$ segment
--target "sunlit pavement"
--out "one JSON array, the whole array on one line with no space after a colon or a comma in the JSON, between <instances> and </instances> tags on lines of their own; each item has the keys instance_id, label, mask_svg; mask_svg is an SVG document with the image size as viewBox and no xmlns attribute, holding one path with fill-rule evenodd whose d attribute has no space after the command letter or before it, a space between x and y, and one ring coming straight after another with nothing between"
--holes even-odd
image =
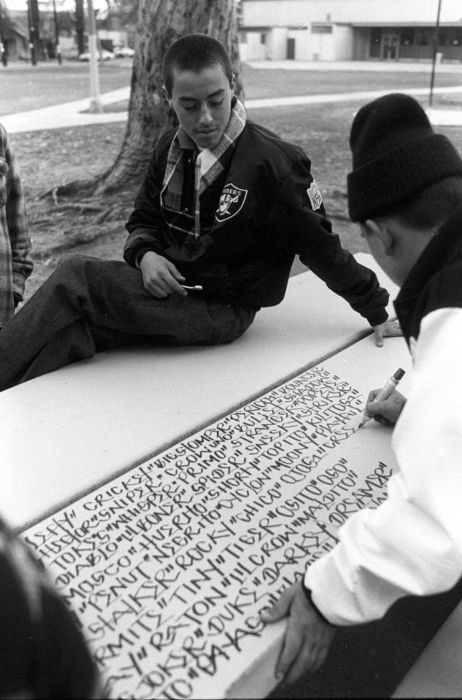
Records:
<instances>
[{"instance_id":1,"label":"sunlit pavement","mask_svg":"<svg viewBox=\"0 0 462 700\"><path fill-rule=\"evenodd\" d=\"M428 61L417 62L395 61L374 61L370 60L366 61L297 61L293 60L275 61L267 60L269 61L244 61L245 64L254 69L273 69L296 70L331 71L369 71L392 72L422 72L430 74L432 69L432 63ZM439 63L434 66L437 73L460 73L462 82L462 63Z\"/></svg>"},{"instance_id":2,"label":"sunlit pavement","mask_svg":"<svg viewBox=\"0 0 462 700\"><path fill-rule=\"evenodd\" d=\"M15 133L38 130L80 126L97 123L107 123L127 120L127 113L123 111L119 112L97 113L90 112L91 101L90 97L39 109L5 115L0 118L1 123L9 133ZM128 86L100 95L100 102L103 106L129 99L130 87Z\"/></svg>"}]
</instances>

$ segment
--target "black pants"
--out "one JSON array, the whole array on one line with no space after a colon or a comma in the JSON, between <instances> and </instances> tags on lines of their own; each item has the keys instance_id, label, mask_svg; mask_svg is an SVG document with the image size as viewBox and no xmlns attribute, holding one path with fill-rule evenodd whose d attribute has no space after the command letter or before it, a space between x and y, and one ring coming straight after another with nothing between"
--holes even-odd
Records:
<instances>
[{"instance_id":1,"label":"black pants","mask_svg":"<svg viewBox=\"0 0 462 700\"><path fill-rule=\"evenodd\" d=\"M62 259L56 270L4 328L0 334L0 390L44 374L75 361L91 357L98 351L145 342L179 345L228 343L240 336L252 324L256 310L222 303L209 299L200 293L191 292L185 297L174 293L164 299L157 299L143 288L141 272L123 262L102 260L77 255Z\"/></svg>"}]
</instances>

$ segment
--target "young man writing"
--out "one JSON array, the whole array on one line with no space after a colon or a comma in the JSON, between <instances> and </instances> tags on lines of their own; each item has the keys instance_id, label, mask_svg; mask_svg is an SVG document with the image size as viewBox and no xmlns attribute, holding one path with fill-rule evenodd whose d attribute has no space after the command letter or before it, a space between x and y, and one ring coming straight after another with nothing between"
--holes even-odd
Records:
<instances>
[{"instance_id":1,"label":"young man writing","mask_svg":"<svg viewBox=\"0 0 462 700\"><path fill-rule=\"evenodd\" d=\"M459 464L462 451L462 196L462 159L447 137L434 132L423 109L412 97L392 93L361 108L353 122L350 139L354 167L348 178L348 199L351 220L357 221L375 259L401 289L395 304L401 327L414 359L413 384L407 402L396 390L387 401L373 401L377 392L372 392L366 407L368 413L383 422L394 423L393 448L399 469L389 481L387 500L375 510L365 509L352 516L339 532L339 542L332 551L308 567L304 580L287 589L264 619L270 622L289 614L288 626L276 673L291 683L305 672L317 670L325 659L337 625L354 625L381 618L396 600L407 595L428 595L449 590L459 580L462 570L462 472Z\"/></svg>"},{"instance_id":2,"label":"young man writing","mask_svg":"<svg viewBox=\"0 0 462 700\"><path fill-rule=\"evenodd\" d=\"M166 95L181 125L159 140L127 226L129 234L124 253L127 264L76 256L64 261L5 330L0 339L0 390L53 370L72 361L89 357L99 350L145 341L175 344L213 344L233 341L249 327L260 307L278 304L283 298L295 254L335 292L344 297L375 329L377 344L381 344L383 335L392 333L385 309L389 294L379 286L375 275L342 249L325 216L322 199L310 173L310 163L301 150L247 120L244 107L234 96L234 81L228 56L220 43L206 35L190 35L177 40L166 53L163 68ZM196 288L189 293L185 286Z\"/></svg>"}]
</instances>

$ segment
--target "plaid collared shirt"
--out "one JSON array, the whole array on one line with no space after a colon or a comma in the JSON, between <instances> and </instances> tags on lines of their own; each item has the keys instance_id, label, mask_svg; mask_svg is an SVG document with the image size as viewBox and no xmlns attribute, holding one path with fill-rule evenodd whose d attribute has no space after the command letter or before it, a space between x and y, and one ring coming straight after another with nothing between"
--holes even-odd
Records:
<instances>
[{"instance_id":1,"label":"plaid collared shirt","mask_svg":"<svg viewBox=\"0 0 462 700\"><path fill-rule=\"evenodd\" d=\"M28 233L26 207L20 177L12 148L8 140L8 136L4 128L0 124L0 328L4 326L13 313L17 303L22 300L26 280L33 270L33 263L30 256L31 246L30 238Z\"/></svg>"},{"instance_id":2,"label":"plaid collared shirt","mask_svg":"<svg viewBox=\"0 0 462 700\"><path fill-rule=\"evenodd\" d=\"M200 236L200 196L220 175L223 171L223 162L229 150L235 147L236 142L246 125L246 112L242 103L235 99L228 124L219 142L213 150L205 149L200 152L195 161L194 193L194 210L191 214L187 214L181 210L181 206L183 187L183 157L184 149L197 152L197 147L194 142L180 126L170 145L161 193L161 203L164 219L167 227L180 231L193 238L197 241Z\"/></svg>"}]
</instances>

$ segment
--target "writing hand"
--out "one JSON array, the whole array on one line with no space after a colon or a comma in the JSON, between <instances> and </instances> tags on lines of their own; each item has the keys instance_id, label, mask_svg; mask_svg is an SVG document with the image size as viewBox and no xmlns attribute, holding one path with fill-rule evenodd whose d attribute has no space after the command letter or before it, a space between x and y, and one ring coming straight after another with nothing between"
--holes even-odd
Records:
<instances>
[{"instance_id":1,"label":"writing hand","mask_svg":"<svg viewBox=\"0 0 462 700\"><path fill-rule=\"evenodd\" d=\"M383 341L384 337L393 337L402 336L402 331L398 321L396 320L388 320L383 323L373 327L375 338L375 342L376 346L381 347L383 346Z\"/></svg>"},{"instance_id":2,"label":"writing hand","mask_svg":"<svg viewBox=\"0 0 462 700\"><path fill-rule=\"evenodd\" d=\"M402 394L395 389L389 397L385 400L375 400L376 396L380 393L381 389L375 389L369 393L365 408L365 413L376 421L384 425L390 426L396 423L407 399Z\"/></svg>"},{"instance_id":3,"label":"writing hand","mask_svg":"<svg viewBox=\"0 0 462 700\"><path fill-rule=\"evenodd\" d=\"M148 251L142 256L139 266L142 273L144 288L155 297L160 298L164 298L173 293L177 293L186 297L187 293L180 284L186 280L173 263L162 256L152 251Z\"/></svg>"},{"instance_id":4,"label":"writing hand","mask_svg":"<svg viewBox=\"0 0 462 700\"><path fill-rule=\"evenodd\" d=\"M301 582L297 582L283 592L274 606L261 612L261 617L264 622L276 622L289 614L289 619L281 651L276 666L276 677L290 684L296 682L304 673L317 671L325 661L330 645L335 634L335 627L324 621L310 602L303 591Z\"/></svg>"}]
</instances>

